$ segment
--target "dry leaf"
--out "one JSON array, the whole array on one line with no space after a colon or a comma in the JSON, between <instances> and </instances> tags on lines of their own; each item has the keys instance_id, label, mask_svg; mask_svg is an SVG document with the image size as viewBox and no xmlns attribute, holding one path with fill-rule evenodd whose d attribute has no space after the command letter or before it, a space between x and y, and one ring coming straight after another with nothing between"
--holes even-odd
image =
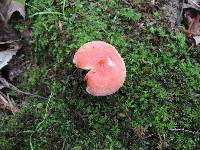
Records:
<instances>
[{"instance_id":1,"label":"dry leaf","mask_svg":"<svg viewBox=\"0 0 200 150\"><path fill-rule=\"evenodd\" d=\"M187 25L187 29L183 29L182 31L189 37L194 39L196 45L200 44L200 0L187 0L187 1L185 0L183 4L183 11L184 9L183 18L184 21Z\"/></svg>"},{"instance_id":2,"label":"dry leaf","mask_svg":"<svg viewBox=\"0 0 200 150\"><path fill-rule=\"evenodd\" d=\"M10 28L7 24L7 22L10 18L14 12L18 11L24 18L25 16L25 7L24 9L25 1L23 0L1 0L0 3L0 27L1 25L0 32L0 70L5 66L8 64L8 63L21 47L21 45L19 42L18 36L17 35L14 30Z\"/></svg>"},{"instance_id":3,"label":"dry leaf","mask_svg":"<svg viewBox=\"0 0 200 150\"><path fill-rule=\"evenodd\" d=\"M159 140L160 140L158 144L158 147L156 147L160 150L163 150L167 148L168 146L167 142L165 140L165 136L161 137L163 136L159 135Z\"/></svg>"},{"instance_id":4,"label":"dry leaf","mask_svg":"<svg viewBox=\"0 0 200 150\"><path fill-rule=\"evenodd\" d=\"M25 9L24 4L26 3L20 3L16 1L11 1L10 8L9 6L8 12L6 18L6 20L9 20L14 12L18 11L24 19L25 17Z\"/></svg>"},{"instance_id":5,"label":"dry leaf","mask_svg":"<svg viewBox=\"0 0 200 150\"><path fill-rule=\"evenodd\" d=\"M1 13L4 18L5 22L9 22L8 21L11 17L14 12L19 12L24 19L25 17L25 0L2 0L2 2L0 4L1 8L0 6Z\"/></svg>"},{"instance_id":6,"label":"dry leaf","mask_svg":"<svg viewBox=\"0 0 200 150\"><path fill-rule=\"evenodd\" d=\"M2 92L0 91L0 104L0 109L8 110L12 112L14 114L18 112L19 112L21 111L17 108L15 103L12 98L11 98L7 95L6 95ZM1 91L1 89L6 88L11 88L11 84L5 79L0 76L0 89Z\"/></svg>"},{"instance_id":7,"label":"dry leaf","mask_svg":"<svg viewBox=\"0 0 200 150\"><path fill-rule=\"evenodd\" d=\"M200 35L200 14L198 14L195 16L194 17L192 12L188 10L188 11L185 12L184 17L185 21L188 25L188 31L192 33L194 37L195 36Z\"/></svg>"},{"instance_id":8,"label":"dry leaf","mask_svg":"<svg viewBox=\"0 0 200 150\"><path fill-rule=\"evenodd\" d=\"M13 81L14 78L16 78L22 74L25 69L26 68L27 68L30 62L26 60L25 59L25 55L17 55L19 56L14 56L12 60L10 61L8 65L9 69L8 78L10 81Z\"/></svg>"},{"instance_id":9,"label":"dry leaf","mask_svg":"<svg viewBox=\"0 0 200 150\"><path fill-rule=\"evenodd\" d=\"M19 39L17 35L13 29L8 26L8 24L7 24L11 17L14 12L18 12L22 15L21 16L25 18L25 0L0 0L0 47L0 70L5 66L8 64L8 63L17 52L22 47L19 41ZM10 111L14 114L21 111L16 107L15 103L12 98L11 98L0 91L0 109L5 109ZM5 87L10 89L17 90L17 88L15 87L0 76L0 90Z\"/></svg>"},{"instance_id":10,"label":"dry leaf","mask_svg":"<svg viewBox=\"0 0 200 150\"><path fill-rule=\"evenodd\" d=\"M193 38L195 41L196 46L197 45L200 44L200 36L194 36Z\"/></svg>"},{"instance_id":11,"label":"dry leaf","mask_svg":"<svg viewBox=\"0 0 200 150\"><path fill-rule=\"evenodd\" d=\"M141 127L133 128L132 129L136 135L140 138L143 138L148 130L147 129L147 128L140 126Z\"/></svg>"},{"instance_id":12,"label":"dry leaf","mask_svg":"<svg viewBox=\"0 0 200 150\"><path fill-rule=\"evenodd\" d=\"M0 76L0 87L4 88L5 87L9 88L10 87L10 83L8 82L6 82L8 81Z\"/></svg>"},{"instance_id":13,"label":"dry leaf","mask_svg":"<svg viewBox=\"0 0 200 150\"><path fill-rule=\"evenodd\" d=\"M0 107L1 109L5 109L10 111L14 114L18 112L20 112L20 111L16 106L15 102L12 100L14 99L12 99L7 95L3 94L5 93L0 92Z\"/></svg>"},{"instance_id":14,"label":"dry leaf","mask_svg":"<svg viewBox=\"0 0 200 150\"><path fill-rule=\"evenodd\" d=\"M199 12L198 14L193 14L195 13L191 10L186 10L184 14L184 20L186 23L188 27L186 31L185 29L184 32L188 37L192 37L194 40L196 45L198 45L200 42L200 16Z\"/></svg>"},{"instance_id":15,"label":"dry leaf","mask_svg":"<svg viewBox=\"0 0 200 150\"><path fill-rule=\"evenodd\" d=\"M14 55L18 52L15 50L16 51L8 50L6 51L1 51L0 54L0 69L1 69L5 66L6 66L9 61L10 61L13 56Z\"/></svg>"}]
</instances>

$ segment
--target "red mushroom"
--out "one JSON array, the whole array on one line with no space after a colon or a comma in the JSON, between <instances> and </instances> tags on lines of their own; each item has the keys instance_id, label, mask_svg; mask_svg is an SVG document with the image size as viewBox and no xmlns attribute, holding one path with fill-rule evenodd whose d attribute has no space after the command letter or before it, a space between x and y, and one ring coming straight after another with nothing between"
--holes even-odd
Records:
<instances>
[{"instance_id":1,"label":"red mushroom","mask_svg":"<svg viewBox=\"0 0 200 150\"><path fill-rule=\"evenodd\" d=\"M86 70L91 70L86 74L85 79L87 82L87 87L86 91L90 94L94 96L104 96L113 94L121 88L125 80L126 75L126 71L125 64L123 60L117 50L111 45L102 41L93 41L83 45L76 53L73 61L76 65L77 68L85 69Z\"/></svg>"}]
</instances>

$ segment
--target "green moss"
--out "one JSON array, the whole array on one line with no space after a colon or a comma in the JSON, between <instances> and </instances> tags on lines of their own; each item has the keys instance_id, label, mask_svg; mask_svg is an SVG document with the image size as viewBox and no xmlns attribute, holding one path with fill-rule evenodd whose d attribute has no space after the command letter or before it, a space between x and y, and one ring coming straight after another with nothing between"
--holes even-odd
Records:
<instances>
[{"instance_id":1,"label":"green moss","mask_svg":"<svg viewBox=\"0 0 200 150\"><path fill-rule=\"evenodd\" d=\"M98 149L157 149L159 142L165 142L169 149L195 149L199 147L199 139L197 135L187 131L199 132L199 109L200 105L198 96L200 85L200 71L188 49L184 35L180 33L174 34L168 33L165 27L161 25L162 21L159 12L146 14L120 1L108 1L104 0L99 2L93 1L60 1L47 0L49 1L34 0L28 3L27 14L28 19L32 28L31 47L32 53L30 57L33 63L31 67L26 71L18 86L21 90L30 91L45 96L52 95L49 100L38 99L29 97L25 97L27 102L21 106L22 113L7 119L2 114L0 126L3 132L0 137L0 144L2 143L4 149L14 149L18 148L25 149ZM92 40L103 40L115 46L126 62L127 73L127 77L124 85L119 92L107 97L93 97L87 94L85 90L85 83L83 79L85 74L82 70L77 70L72 62L74 53L83 44ZM149 16L141 28L142 22L141 17ZM145 128L148 130L143 134L139 129ZM184 129L185 131L171 131L171 129ZM195 50L198 55L200 50ZM139 135L136 131L140 131Z\"/></svg>"},{"instance_id":2,"label":"green moss","mask_svg":"<svg viewBox=\"0 0 200 150\"><path fill-rule=\"evenodd\" d=\"M24 5L25 5L25 0L15 0L18 2Z\"/></svg>"}]
</instances>

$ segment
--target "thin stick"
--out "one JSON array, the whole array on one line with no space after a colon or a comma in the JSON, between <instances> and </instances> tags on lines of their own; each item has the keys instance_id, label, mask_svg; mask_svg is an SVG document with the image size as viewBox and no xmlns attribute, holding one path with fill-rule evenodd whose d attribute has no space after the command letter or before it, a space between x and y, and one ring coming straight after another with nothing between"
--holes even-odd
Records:
<instances>
[{"instance_id":1,"label":"thin stick","mask_svg":"<svg viewBox=\"0 0 200 150\"><path fill-rule=\"evenodd\" d=\"M195 2L192 0L188 0L190 1L189 4L191 1L191 5L192 4L199 8L200 10L200 5L199 5Z\"/></svg>"},{"instance_id":2,"label":"thin stick","mask_svg":"<svg viewBox=\"0 0 200 150\"><path fill-rule=\"evenodd\" d=\"M188 52L192 50L194 48L195 44L193 42L192 44L188 50Z\"/></svg>"},{"instance_id":3,"label":"thin stick","mask_svg":"<svg viewBox=\"0 0 200 150\"><path fill-rule=\"evenodd\" d=\"M181 131L193 134L198 134L198 132L194 132L189 130L181 129L169 129L169 131Z\"/></svg>"},{"instance_id":4,"label":"thin stick","mask_svg":"<svg viewBox=\"0 0 200 150\"><path fill-rule=\"evenodd\" d=\"M180 13L178 14L177 19L175 25L178 27L180 25L183 12L184 8L183 9L184 1L185 0L182 0L181 3Z\"/></svg>"},{"instance_id":5,"label":"thin stick","mask_svg":"<svg viewBox=\"0 0 200 150\"><path fill-rule=\"evenodd\" d=\"M11 44L15 42L19 42L19 40L9 40L11 41L1 42L0 41L0 45L9 44Z\"/></svg>"},{"instance_id":6,"label":"thin stick","mask_svg":"<svg viewBox=\"0 0 200 150\"><path fill-rule=\"evenodd\" d=\"M145 139L147 139L157 134L154 133L152 134L151 134L145 137Z\"/></svg>"},{"instance_id":7,"label":"thin stick","mask_svg":"<svg viewBox=\"0 0 200 150\"><path fill-rule=\"evenodd\" d=\"M38 12L30 16L30 18L31 18L38 15L46 15L50 14L57 15L62 15L62 13L58 12L50 12L46 11L48 12Z\"/></svg>"},{"instance_id":8,"label":"thin stick","mask_svg":"<svg viewBox=\"0 0 200 150\"><path fill-rule=\"evenodd\" d=\"M35 97L40 98L47 100L48 100L48 98L41 96L37 95L27 92L22 91L20 90L16 87L7 81L6 80L6 79L0 77L0 85L1 85L9 89L23 94L28 95Z\"/></svg>"},{"instance_id":9,"label":"thin stick","mask_svg":"<svg viewBox=\"0 0 200 150\"><path fill-rule=\"evenodd\" d=\"M22 91L17 88L11 84L9 89L10 89L23 94L28 95L35 97L40 98L47 100L48 100L48 98L34 94L27 92Z\"/></svg>"},{"instance_id":10,"label":"thin stick","mask_svg":"<svg viewBox=\"0 0 200 150\"><path fill-rule=\"evenodd\" d=\"M7 96L0 91L0 100L2 103L3 107L1 107L1 108L10 110L14 115L16 113L21 111L15 106L15 102L11 99L10 100L9 96Z\"/></svg>"}]
</instances>

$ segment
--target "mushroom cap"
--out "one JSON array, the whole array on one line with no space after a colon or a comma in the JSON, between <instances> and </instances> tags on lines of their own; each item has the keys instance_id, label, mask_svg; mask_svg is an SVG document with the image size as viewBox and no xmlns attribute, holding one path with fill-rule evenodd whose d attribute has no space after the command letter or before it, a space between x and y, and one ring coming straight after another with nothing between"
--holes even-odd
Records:
<instances>
[{"instance_id":1,"label":"mushroom cap","mask_svg":"<svg viewBox=\"0 0 200 150\"><path fill-rule=\"evenodd\" d=\"M76 53L74 57L73 61L76 65L77 68L85 69L86 70L91 70L86 74L85 79L87 82L87 86L86 91L90 94L94 96L103 96L110 95L114 93L119 90L119 89L123 84L125 80L126 75L126 71L125 64L123 60L117 50L111 45L105 42L101 41L94 41L87 43L80 47Z\"/></svg>"}]
</instances>

